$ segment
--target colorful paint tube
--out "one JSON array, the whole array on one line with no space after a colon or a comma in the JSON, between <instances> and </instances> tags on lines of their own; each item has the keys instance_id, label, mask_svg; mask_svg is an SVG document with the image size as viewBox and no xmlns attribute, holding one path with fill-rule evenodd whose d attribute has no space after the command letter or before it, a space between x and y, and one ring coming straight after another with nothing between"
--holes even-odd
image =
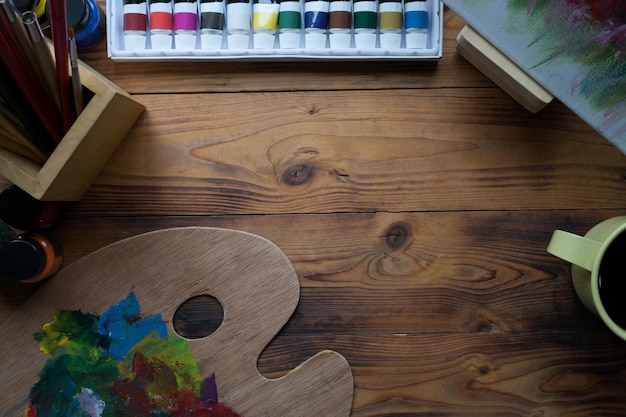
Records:
<instances>
[{"instance_id":1,"label":"colorful paint tube","mask_svg":"<svg viewBox=\"0 0 626 417\"><path fill-rule=\"evenodd\" d=\"M195 49L196 43L198 24L198 4L196 0L174 0L173 16L174 42L176 49Z\"/></svg>"},{"instance_id":2,"label":"colorful paint tube","mask_svg":"<svg viewBox=\"0 0 626 417\"><path fill-rule=\"evenodd\" d=\"M125 49L130 50L145 49L146 45L147 17L147 5L146 0L124 0L123 11L123 28Z\"/></svg>"},{"instance_id":3,"label":"colorful paint tube","mask_svg":"<svg viewBox=\"0 0 626 417\"><path fill-rule=\"evenodd\" d=\"M149 7L149 20L151 45L152 49L160 50L172 48L173 36L172 38L173 23L172 4L171 0L151 0Z\"/></svg>"},{"instance_id":4,"label":"colorful paint tube","mask_svg":"<svg viewBox=\"0 0 626 417\"><path fill-rule=\"evenodd\" d=\"M221 49L222 37L224 26L224 0L200 0L200 15L201 47L204 49Z\"/></svg>"},{"instance_id":5,"label":"colorful paint tube","mask_svg":"<svg viewBox=\"0 0 626 417\"><path fill-rule=\"evenodd\" d=\"M350 48L352 24L352 0L331 0L329 7L329 24L328 22L330 48L337 49Z\"/></svg>"},{"instance_id":6,"label":"colorful paint tube","mask_svg":"<svg viewBox=\"0 0 626 417\"><path fill-rule=\"evenodd\" d=\"M355 47L361 49L376 48L377 13L376 1L370 0L355 0L353 5L354 15Z\"/></svg>"},{"instance_id":7,"label":"colorful paint tube","mask_svg":"<svg viewBox=\"0 0 626 417\"><path fill-rule=\"evenodd\" d=\"M279 40L280 48L288 49L299 48L300 46L300 37L302 26L302 19L300 1L287 1L283 0L280 1L278 22Z\"/></svg>"},{"instance_id":8,"label":"colorful paint tube","mask_svg":"<svg viewBox=\"0 0 626 417\"><path fill-rule=\"evenodd\" d=\"M327 35L329 7L329 1L321 0L305 0L304 27L305 25L305 42L306 48L313 49L325 48Z\"/></svg>"},{"instance_id":9,"label":"colorful paint tube","mask_svg":"<svg viewBox=\"0 0 626 417\"><path fill-rule=\"evenodd\" d=\"M405 5L405 20L406 42L406 47L410 49L418 49L425 48L427 44L429 23L428 4L427 0L406 0Z\"/></svg>"},{"instance_id":10,"label":"colorful paint tube","mask_svg":"<svg viewBox=\"0 0 626 417\"><path fill-rule=\"evenodd\" d=\"M379 20L380 42L380 47L383 49L397 49L401 47L403 23L402 4L402 0L379 0Z\"/></svg>"},{"instance_id":11,"label":"colorful paint tube","mask_svg":"<svg viewBox=\"0 0 626 417\"><path fill-rule=\"evenodd\" d=\"M277 0L253 0L253 18L252 22L254 34L253 37L253 44L255 49L273 49L276 38L275 36L278 26L278 20L280 8L279 4Z\"/></svg>"},{"instance_id":12,"label":"colorful paint tube","mask_svg":"<svg viewBox=\"0 0 626 417\"><path fill-rule=\"evenodd\" d=\"M228 34L228 43L229 49L247 49L249 45L249 35L251 27L250 4L248 0L228 0L226 14Z\"/></svg>"}]
</instances>

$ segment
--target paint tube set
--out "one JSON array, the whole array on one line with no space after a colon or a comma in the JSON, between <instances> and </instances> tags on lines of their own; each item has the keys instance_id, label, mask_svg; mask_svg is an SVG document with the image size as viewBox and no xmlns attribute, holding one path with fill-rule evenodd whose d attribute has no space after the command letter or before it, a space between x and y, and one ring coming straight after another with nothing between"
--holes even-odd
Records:
<instances>
[{"instance_id":1,"label":"paint tube set","mask_svg":"<svg viewBox=\"0 0 626 417\"><path fill-rule=\"evenodd\" d=\"M437 59L441 57L441 35L443 8L440 0L107 0L108 19L107 43L109 56L115 60L134 60L270 59L293 60L312 58L345 59Z\"/></svg>"},{"instance_id":2,"label":"paint tube set","mask_svg":"<svg viewBox=\"0 0 626 417\"><path fill-rule=\"evenodd\" d=\"M37 200L16 186L10 186L0 193L0 267L5 275L10 278L25 283L34 283L48 278L56 273L61 267L63 260L63 249L59 242L48 230L55 224L60 215L62 205L58 202Z\"/></svg>"}]
</instances>

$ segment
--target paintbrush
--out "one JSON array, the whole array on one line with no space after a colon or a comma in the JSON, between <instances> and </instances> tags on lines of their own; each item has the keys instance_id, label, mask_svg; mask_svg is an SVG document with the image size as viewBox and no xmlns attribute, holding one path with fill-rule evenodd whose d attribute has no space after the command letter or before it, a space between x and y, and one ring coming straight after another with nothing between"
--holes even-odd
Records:
<instances>
[{"instance_id":1,"label":"paintbrush","mask_svg":"<svg viewBox=\"0 0 626 417\"><path fill-rule=\"evenodd\" d=\"M72 85L73 94L76 117L81 113L84 107L83 98L82 85L80 77L78 62L78 55L76 41L74 35L74 31L73 27L69 27L69 51L71 71Z\"/></svg>"}]
</instances>

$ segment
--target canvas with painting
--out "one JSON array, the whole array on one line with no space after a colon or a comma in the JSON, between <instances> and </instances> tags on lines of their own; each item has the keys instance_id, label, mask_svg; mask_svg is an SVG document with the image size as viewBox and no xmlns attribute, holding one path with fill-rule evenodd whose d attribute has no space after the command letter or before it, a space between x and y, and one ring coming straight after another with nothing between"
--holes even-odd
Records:
<instances>
[{"instance_id":1,"label":"canvas with painting","mask_svg":"<svg viewBox=\"0 0 626 417\"><path fill-rule=\"evenodd\" d=\"M626 3L622 0L443 0L447 5L458 14L474 29L601 134L626 154Z\"/></svg>"}]
</instances>

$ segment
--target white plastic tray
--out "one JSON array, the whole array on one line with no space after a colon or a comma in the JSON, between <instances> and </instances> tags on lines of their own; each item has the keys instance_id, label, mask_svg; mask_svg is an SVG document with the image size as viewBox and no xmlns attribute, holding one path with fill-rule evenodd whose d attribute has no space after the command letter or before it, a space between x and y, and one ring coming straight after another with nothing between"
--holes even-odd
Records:
<instances>
[{"instance_id":1,"label":"white plastic tray","mask_svg":"<svg viewBox=\"0 0 626 417\"><path fill-rule=\"evenodd\" d=\"M429 23L425 48L406 48L406 30L400 31L401 43L399 48L391 49L380 48L380 30L376 30L374 47L357 48L355 42L355 32L353 27L350 32L350 48L334 49L330 47L330 41L326 40L325 47L306 48L304 28L300 34L300 47L288 49L281 48L278 37L272 48L260 49L254 47L254 31L250 30L247 46L235 48L229 48L228 28L225 23L221 44L218 48L208 49L202 47L201 34L199 30L192 34L191 43L194 47L163 49L153 48L149 29L145 36L145 48L140 36L140 47L127 47L123 29L123 0L107 0L107 45L109 57L116 61L178 61L233 60L270 61L333 60L438 60L442 55L443 2L436 0L427 0ZM304 18L304 0L300 0L302 20ZM250 6L250 16L252 16L252 0ZM226 17L228 8L224 7Z\"/></svg>"}]
</instances>

